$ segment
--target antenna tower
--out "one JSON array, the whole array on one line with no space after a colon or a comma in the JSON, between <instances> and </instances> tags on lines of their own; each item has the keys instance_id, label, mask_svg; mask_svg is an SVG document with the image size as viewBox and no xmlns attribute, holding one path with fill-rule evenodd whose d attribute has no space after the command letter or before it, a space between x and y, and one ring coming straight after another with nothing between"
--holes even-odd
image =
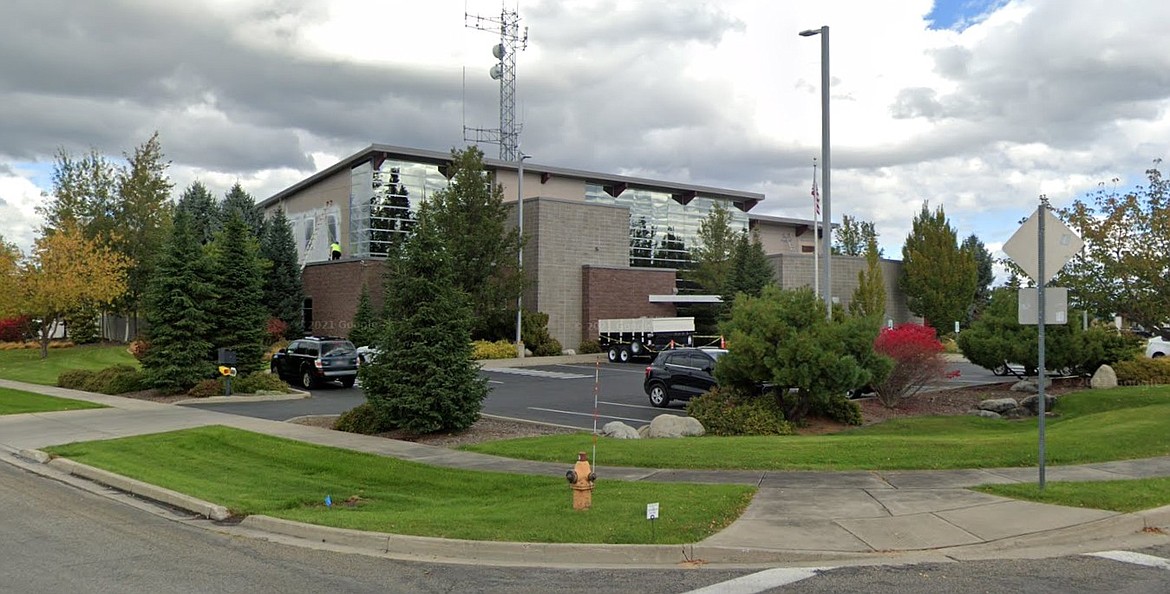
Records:
<instances>
[{"instance_id":1,"label":"antenna tower","mask_svg":"<svg viewBox=\"0 0 1170 594\"><path fill-rule=\"evenodd\" d=\"M464 141L499 144L499 158L504 161L514 161L518 159L520 126L516 125L515 110L516 80L516 55L527 47L527 26L521 36L519 25L520 18L517 11L510 11L504 6L499 17L486 17L465 13L465 26L483 31L500 32L500 42L492 48L492 55L499 60L489 71L491 78L500 81L499 100L499 127L489 129L464 126Z\"/></svg>"}]
</instances>

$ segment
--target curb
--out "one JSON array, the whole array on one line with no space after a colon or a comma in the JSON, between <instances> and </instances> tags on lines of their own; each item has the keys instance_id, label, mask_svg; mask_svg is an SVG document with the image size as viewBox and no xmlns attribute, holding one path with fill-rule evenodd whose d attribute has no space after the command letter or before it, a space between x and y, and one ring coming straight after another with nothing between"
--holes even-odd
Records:
<instances>
[{"instance_id":1,"label":"curb","mask_svg":"<svg viewBox=\"0 0 1170 594\"><path fill-rule=\"evenodd\" d=\"M190 398L173 402L174 405L202 404L237 403L245 403L275 401L294 400L310 398L311 393L294 389L294 393L284 394L261 395L221 396L214 396L203 398Z\"/></svg>"},{"instance_id":2,"label":"curb","mask_svg":"<svg viewBox=\"0 0 1170 594\"><path fill-rule=\"evenodd\" d=\"M160 502L195 513L216 521L224 521L232 516L224 506L214 504L183 494L63 458L53 458L45 462L46 466L67 474L81 477L138 496ZM22 450L19 455L31 460L49 459L49 455L39 451Z\"/></svg>"}]
</instances>

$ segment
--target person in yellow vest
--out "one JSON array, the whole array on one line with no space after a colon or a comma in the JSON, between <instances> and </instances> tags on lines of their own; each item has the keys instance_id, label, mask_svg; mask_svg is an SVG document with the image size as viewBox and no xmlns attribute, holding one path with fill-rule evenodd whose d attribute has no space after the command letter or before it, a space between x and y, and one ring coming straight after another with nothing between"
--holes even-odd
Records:
<instances>
[{"instance_id":1,"label":"person in yellow vest","mask_svg":"<svg viewBox=\"0 0 1170 594\"><path fill-rule=\"evenodd\" d=\"M331 245L331 260L339 260L341 256L341 244L335 240Z\"/></svg>"}]
</instances>

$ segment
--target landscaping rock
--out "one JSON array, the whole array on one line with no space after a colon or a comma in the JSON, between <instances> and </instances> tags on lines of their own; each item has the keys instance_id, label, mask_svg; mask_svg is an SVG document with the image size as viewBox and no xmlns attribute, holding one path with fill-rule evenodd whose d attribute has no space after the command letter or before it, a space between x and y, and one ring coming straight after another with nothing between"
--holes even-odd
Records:
<instances>
[{"instance_id":1,"label":"landscaping rock","mask_svg":"<svg viewBox=\"0 0 1170 594\"><path fill-rule=\"evenodd\" d=\"M691 436L700 436L704 434L705 430L700 422L695 418L667 414L663 414L654 418L649 426L647 436L651 438L671 438Z\"/></svg>"},{"instance_id":2,"label":"landscaping rock","mask_svg":"<svg viewBox=\"0 0 1170 594\"><path fill-rule=\"evenodd\" d=\"M1116 373L1111 366L1106 364L1100 366L1092 376L1090 382L1090 387L1096 389L1105 389L1114 388L1118 386Z\"/></svg>"},{"instance_id":3,"label":"landscaping rock","mask_svg":"<svg viewBox=\"0 0 1170 594\"><path fill-rule=\"evenodd\" d=\"M1011 386L1010 390L1014 392L1019 392L1035 394L1039 391L1038 382L1034 379L1025 379L1027 380L1022 380ZM1047 377L1045 379L1045 387L1046 389L1051 386L1051 379Z\"/></svg>"},{"instance_id":4,"label":"landscaping rock","mask_svg":"<svg viewBox=\"0 0 1170 594\"><path fill-rule=\"evenodd\" d=\"M637 430L640 438L649 438L649 434L650 426L649 424L639 427Z\"/></svg>"},{"instance_id":5,"label":"landscaping rock","mask_svg":"<svg viewBox=\"0 0 1170 594\"><path fill-rule=\"evenodd\" d=\"M970 413L972 416L977 416L985 418L998 419L1002 418L1000 414L987 410L975 410Z\"/></svg>"},{"instance_id":6,"label":"landscaping rock","mask_svg":"<svg viewBox=\"0 0 1170 594\"><path fill-rule=\"evenodd\" d=\"M604 436L620 439L640 439L639 431L628 425L619 421L613 421L605 424L602 428L601 433Z\"/></svg>"},{"instance_id":7,"label":"landscaping rock","mask_svg":"<svg viewBox=\"0 0 1170 594\"><path fill-rule=\"evenodd\" d=\"M1033 415L1028 409L1022 406L1018 406L1001 413L1001 417L1005 419L1017 419L1029 417Z\"/></svg>"},{"instance_id":8,"label":"landscaping rock","mask_svg":"<svg viewBox=\"0 0 1170 594\"><path fill-rule=\"evenodd\" d=\"M1031 415L1038 415L1039 413L1038 405L1039 401L1039 395L1035 394L1026 397L1020 401L1020 406L1028 410ZM1045 393L1045 408L1046 412L1052 411L1055 406L1057 400L1055 396Z\"/></svg>"},{"instance_id":9,"label":"landscaping rock","mask_svg":"<svg viewBox=\"0 0 1170 594\"><path fill-rule=\"evenodd\" d=\"M984 400L979 403L978 409L995 413L1001 414L1007 411L1018 407L1019 405L1015 399L1009 398L994 399Z\"/></svg>"}]
</instances>

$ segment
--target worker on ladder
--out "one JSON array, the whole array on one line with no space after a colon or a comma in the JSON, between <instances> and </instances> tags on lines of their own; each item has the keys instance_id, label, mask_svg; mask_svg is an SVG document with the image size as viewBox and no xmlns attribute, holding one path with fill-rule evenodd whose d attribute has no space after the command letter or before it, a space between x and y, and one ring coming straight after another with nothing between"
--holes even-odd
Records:
<instances>
[{"instance_id":1,"label":"worker on ladder","mask_svg":"<svg viewBox=\"0 0 1170 594\"><path fill-rule=\"evenodd\" d=\"M339 260L341 256L341 244L336 241L332 242L330 247L332 260Z\"/></svg>"}]
</instances>

